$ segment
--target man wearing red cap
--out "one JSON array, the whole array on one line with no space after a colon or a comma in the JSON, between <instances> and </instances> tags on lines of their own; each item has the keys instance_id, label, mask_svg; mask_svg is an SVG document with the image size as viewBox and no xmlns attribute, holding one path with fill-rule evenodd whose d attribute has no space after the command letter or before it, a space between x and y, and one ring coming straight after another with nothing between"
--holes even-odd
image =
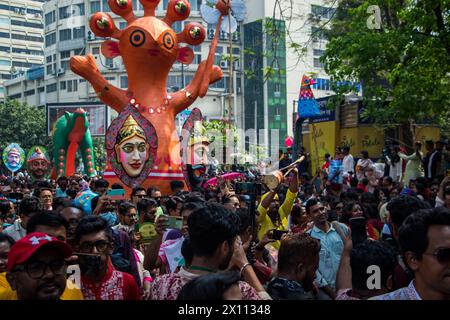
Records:
<instances>
[{"instance_id":1,"label":"man wearing red cap","mask_svg":"<svg viewBox=\"0 0 450 320\"><path fill-rule=\"evenodd\" d=\"M52 237L44 233L35 232L27 235L12 246L10 250L7 265L7 273L6 277L12 289L16 291L19 300L59 300L66 287L66 274L67 266L64 259L71 257L72 253L71 247L67 244Z\"/></svg>"}]
</instances>

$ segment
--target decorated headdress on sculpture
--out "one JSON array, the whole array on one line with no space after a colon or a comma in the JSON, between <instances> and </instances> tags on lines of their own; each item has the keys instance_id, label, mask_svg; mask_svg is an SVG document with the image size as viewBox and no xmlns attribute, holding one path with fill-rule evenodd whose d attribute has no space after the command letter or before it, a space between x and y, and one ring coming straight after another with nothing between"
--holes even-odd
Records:
<instances>
[{"instance_id":1,"label":"decorated headdress on sculpture","mask_svg":"<svg viewBox=\"0 0 450 320\"><path fill-rule=\"evenodd\" d=\"M49 163L51 163L50 162L46 155L41 149L41 147L34 147L31 151L28 157L27 162L28 163L34 160L43 160Z\"/></svg>"},{"instance_id":2,"label":"decorated headdress on sculpture","mask_svg":"<svg viewBox=\"0 0 450 320\"><path fill-rule=\"evenodd\" d=\"M133 115L129 115L119 132L118 132L116 140L117 144L119 144L126 140L130 139L135 136L137 136L145 140L146 140L145 134L144 130L143 130L132 116Z\"/></svg>"}]
</instances>

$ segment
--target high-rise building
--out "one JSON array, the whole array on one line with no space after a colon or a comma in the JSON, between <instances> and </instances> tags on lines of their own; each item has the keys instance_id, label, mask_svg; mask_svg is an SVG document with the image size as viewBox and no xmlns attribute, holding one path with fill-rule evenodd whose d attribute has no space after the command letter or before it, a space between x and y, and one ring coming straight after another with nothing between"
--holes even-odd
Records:
<instances>
[{"instance_id":1,"label":"high-rise building","mask_svg":"<svg viewBox=\"0 0 450 320\"><path fill-rule=\"evenodd\" d=\"M45 93L38 98L34 97L26 97L21 94L23 84L16 81L10 81L7 89L8 95L23 101L32 102L37 101L36 105L44 105L48 103L98 102L98 98L92 87L82 78L70 70L69 62L71 56L91 54L96 58L97 66L104 77L114 86L124 89L128 88L128 80L125 68L120 56L113 59L106 58L101 52L101 45L105 38L97 38L89 28L89 19L95 12L106 12L112 16L117 27L121 30L127 26L125 20L111 12L107 0L49 0L44 5L44 28L45 46L44 69ZM187 85L192 79L199 63L207 58L211 41L215 33L215 26L203 23L199 11L202 0L190 0L191 8L191 15L186 21L176 22L172 26L175 32L181 32L186 24L192 21L202 22L207 32L206 40L200 45L192 47L195 55L193 63L189 65L174 64L168 78L167 87L169 91L177 91ZM191 108L198 107L208 119L217 119L223 117L228 106L229 62L223 56L229 54L229 39L227 33L221 32L219 44L217 48L215 64L221 66L224 73L224 78L210 86L207 96L202 99L197 99ZM241 102L241 82L243 81L241 67L236 63L233 73L237 87L232 91L237 94L236 99L231 99L236 114L240 114ZM239 30L232 35L232 52L235 57L240 57L242 53L242 47ZM161 0L156 12L156 17L163 18L169 1ZM137 17L142 17L144 13L141 3L136 0L132 0L133 9Z\"/></svg>"},{"instance_id":2,"label":"high-rise building","mask_svg":"<svg viewBox=\"0 0 450 320\"><path fill-rule=\"evenodd\" d=\"M3 85L4 81L23 74L28 69L42 65L44 60L43 43L43 12L42 7L44 1L16 0L0 0L0 101L4 98L5 89Z\"/></svg>"}]
</instances>

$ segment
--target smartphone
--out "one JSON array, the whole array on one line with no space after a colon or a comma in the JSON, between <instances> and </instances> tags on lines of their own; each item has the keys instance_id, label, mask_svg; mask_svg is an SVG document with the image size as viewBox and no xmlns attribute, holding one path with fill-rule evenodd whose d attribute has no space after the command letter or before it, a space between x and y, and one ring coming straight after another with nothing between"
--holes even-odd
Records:
<instances>
[{"instance_id":1,"label":"smartphone","mask_svg":"<svg viewBox=\"0 0 450 320\"><path fill-rule=\"evenodd\" d=\"M354 247L358 244L367 240L367 225L366 218L362 217L357 217L353 218L349 218L349 222L351 230L353 246Z\"/></svg>"},{"instance_id":2,"label":"smartphone","mask_svg":"<svg viewBox=\"0 0 450 320\"><path fill-rule=\"evenodd\" d=\"M282 236L287 233L288 233L288 231L282 230L273 230L272 237L272 239L277 240L281 240Z\"/></svg>"},{"instance_id":3,"label":"smartphone","mask_svg":"<svg viewBox=\"0 0 450 320\"><path fill-rule=\"evenodd\" d=\"M173 216L169 216L167 217L168 221L168 228L173 229L177 229L181 230L183 225L183 217Z\"/></svg>"},{"instance_id":4,"label":"smartphone","mask_svg":"<svg viewBox=\"0 0 450 320\"><path fill-rule=\"evenodd\" d=\"M123 189L111 189L106 192L106 196L110 197L113 200L124 200L125 198L125 190Z\"/></svg>"}]
</instances>

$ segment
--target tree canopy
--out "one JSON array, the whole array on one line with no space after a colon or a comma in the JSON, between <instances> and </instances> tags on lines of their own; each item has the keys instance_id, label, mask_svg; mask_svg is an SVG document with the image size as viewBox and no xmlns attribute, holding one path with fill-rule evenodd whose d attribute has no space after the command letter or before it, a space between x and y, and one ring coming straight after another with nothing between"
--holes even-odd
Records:
<instances>
[{"instance_id":1,"label":"tree canopy","mask_svg":"<svg viewBox=\"0 0 450 320\"><path fill-rule=\"evenodd\" d=\"M405 122L412 119L417 121L433 118L442 114L450 108L449 90L450 86L450 0L426 0L422 1L404 0L341 0L332 20L330 30L325 30L329 40L325 54L322 58L326 71L335 85L333 89L340 95L350 92L356 88L349 86L336 84L351 80L362 82L364 100L369 103L364 115L372 117L379 123ZM377 19L377 12L382 20Z\"/></svg>"}]
</instances>

